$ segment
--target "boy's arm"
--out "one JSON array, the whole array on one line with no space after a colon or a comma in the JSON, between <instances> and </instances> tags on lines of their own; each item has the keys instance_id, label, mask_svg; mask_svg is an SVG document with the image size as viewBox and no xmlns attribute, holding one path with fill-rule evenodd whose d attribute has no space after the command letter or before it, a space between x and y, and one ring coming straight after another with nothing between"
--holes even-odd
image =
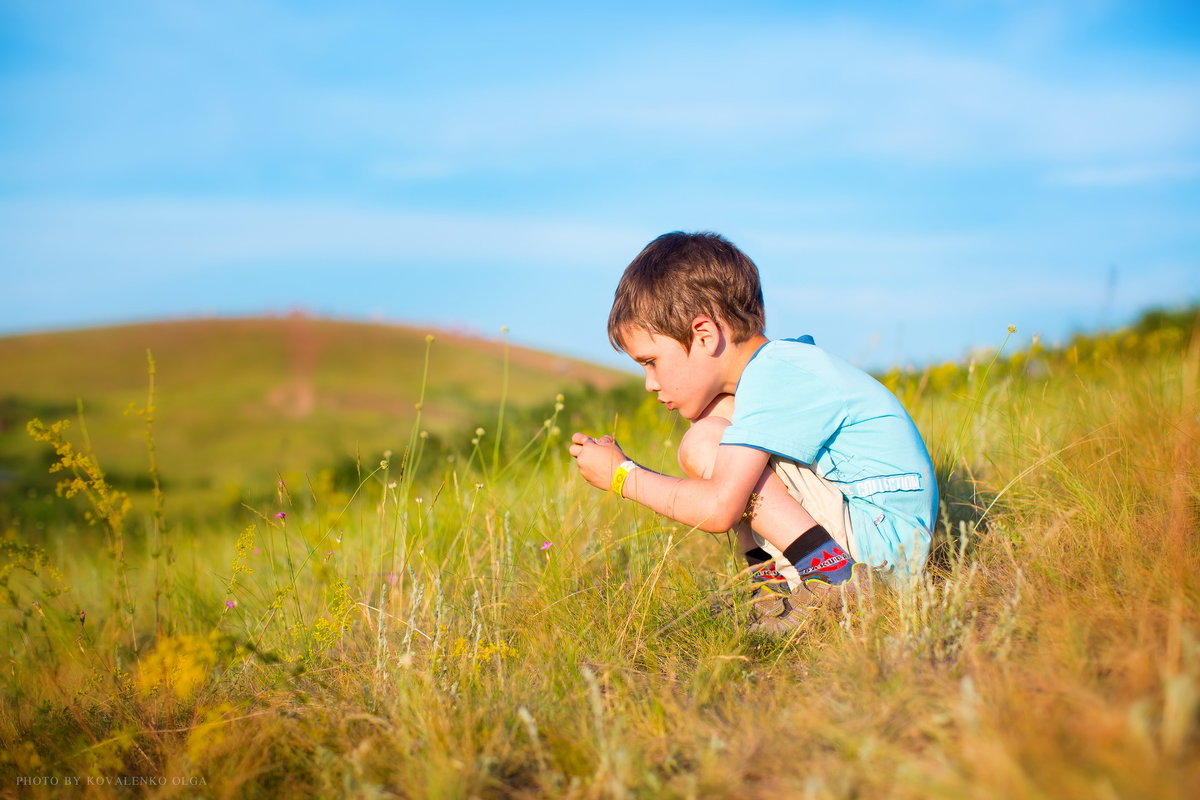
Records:
<instances>
[{"instance_id":1,"label":"boy's arm","mask_svg":"<svg viewBox=\"0 0 1200 800\"><path fill-rule=\"evenodd\" d=\"M684 524L712 533L719 533L731 529L744 513L752 493L767 464L769 456L766 452L749 447L737 446L721 446L710 478L677 478L661 474L639 466L628 475L622 491L623 496ZM610 435L594 439L578 432L572 438L571 455L575 457L583 477L595 487L606 490L610 488L615 470L627 457Z\"/></svg>"}]
</instances>

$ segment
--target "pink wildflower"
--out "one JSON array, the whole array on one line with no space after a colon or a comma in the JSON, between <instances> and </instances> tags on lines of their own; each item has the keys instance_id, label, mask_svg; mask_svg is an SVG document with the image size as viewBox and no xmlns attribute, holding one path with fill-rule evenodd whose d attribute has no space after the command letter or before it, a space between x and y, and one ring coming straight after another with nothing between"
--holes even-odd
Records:
<instances>
[{"instance_id":1,"label":"pink wildflower","mask_svg":"<svg viewBox=\"0 0 1200 800\"><path fill-rule=\"evenodd\" d=\"M281 511L276 514L275 513L275 518L280 519L282 520L286 518L287 514L286 513Z\"/></svg>"},{"instance_id":2,"label":"pink wildflower","mask_svg":"<svg viewBox=\"0 0 1200 800\"><path fill-rule=\"evenodd\" d=\"M232 599L228 599L224 602L227 609L232 609L236 607L236 602Z\"/></svg>"},{"instance_id":3,"label":"pink wildflower","mask_svg":"<svg viewBox=\"0 0 1200 800\"><path fill-rule=\"evenodd\" d=\"M553 542L549 541L544 541L542 545L538 548L543 551L547 550L553 546Z\"/></svg>"}]
</instances>

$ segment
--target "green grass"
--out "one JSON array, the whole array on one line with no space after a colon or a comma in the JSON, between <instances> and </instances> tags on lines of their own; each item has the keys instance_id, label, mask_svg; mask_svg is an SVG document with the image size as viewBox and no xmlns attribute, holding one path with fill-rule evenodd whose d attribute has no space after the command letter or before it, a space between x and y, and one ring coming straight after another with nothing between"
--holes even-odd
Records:
<instances>
[{"instance_id":1,"label":"green grass","mask_svg":"<svg viewBox=\"0 0 1200 800\"><path fill-rule=\"evenodd\" d=\"M849 610L817 614L791 639L747 636L741 619L710 616L708 602L739 570L725 540L678 526L584 485L564 452L564 438L577 423L595 433L613 426L634 458L669 470L680 427L652 402L615 395L567 396L564 410L507 417L510 441L494 466L487 436L451 461L426 439L419 471L364 460L362 483L343 487L331 478L285 483L240 518L167 528L167 554L142 509L70 542L50 540L48 558L10 532L4 543L6 687L0 707L0 788L14 796L61 796L62 788L17 786L20 776L156 776L168 784L140 790L160 797L618 797L1185 798L1200 784L1200 396L1200 342L1183 319L1132 340L1129 332L1077 340L1066 348L998 356L996 361L884 376L910 408L931 445L946 501L936 551L923 584L904 596L882 588ZM84 786L79 793L111 797L112 787ZM171 780L205 781L199 790Z\"/></svg>"}]
</instances>

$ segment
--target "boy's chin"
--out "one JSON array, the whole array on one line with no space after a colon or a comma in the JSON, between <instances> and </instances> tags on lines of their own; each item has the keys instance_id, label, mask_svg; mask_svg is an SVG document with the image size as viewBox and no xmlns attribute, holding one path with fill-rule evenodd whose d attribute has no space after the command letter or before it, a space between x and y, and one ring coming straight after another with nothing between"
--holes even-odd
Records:
<instances>
[{"instance_id":1,"label":"boy's chin","mask_svg":"<svg viewBox=\"0 0 1200 800\"><path fill-rule=\"evenodd\" d=\"M667 406L665 410L669 413L673 414L677 414L681 417L688 420L693 420L700 415L693 410L672 404Z\"/></svg>"},{"instance_id":2,"label":"boy's chin","mask_svg":"<svg viewBox=\"0 0 1200 800\"><path fill-rule=\"evenodd\" d=\"M709 415L718 404L718 399L724 396L719 394L713 397L700 399L694 403L689 402L685 405L671 404L675 407L668 409L684 418L692 422L703 418Z\"/></svg>"}]
</instances>

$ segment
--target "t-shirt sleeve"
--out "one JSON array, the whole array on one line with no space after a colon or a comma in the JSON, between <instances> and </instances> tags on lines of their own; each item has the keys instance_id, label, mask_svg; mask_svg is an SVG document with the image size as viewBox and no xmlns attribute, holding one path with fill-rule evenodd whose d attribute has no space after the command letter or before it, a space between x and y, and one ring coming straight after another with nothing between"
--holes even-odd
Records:
<instances>
[{"instance_id":1,"label":"t-shirt sleeve","mask_svg":"<svg viewBox=\"0 0 1200 800\"><path fill-rule=\"evenodd\" d=\"M806 464L815 463L820 450L834 435L845 419L844 403L840 393L824 379L798 365L761 354L747 365L735 395L735 410L731 425L724 432L722 444L751 446Z\"/></svg>"}]
</instances>

